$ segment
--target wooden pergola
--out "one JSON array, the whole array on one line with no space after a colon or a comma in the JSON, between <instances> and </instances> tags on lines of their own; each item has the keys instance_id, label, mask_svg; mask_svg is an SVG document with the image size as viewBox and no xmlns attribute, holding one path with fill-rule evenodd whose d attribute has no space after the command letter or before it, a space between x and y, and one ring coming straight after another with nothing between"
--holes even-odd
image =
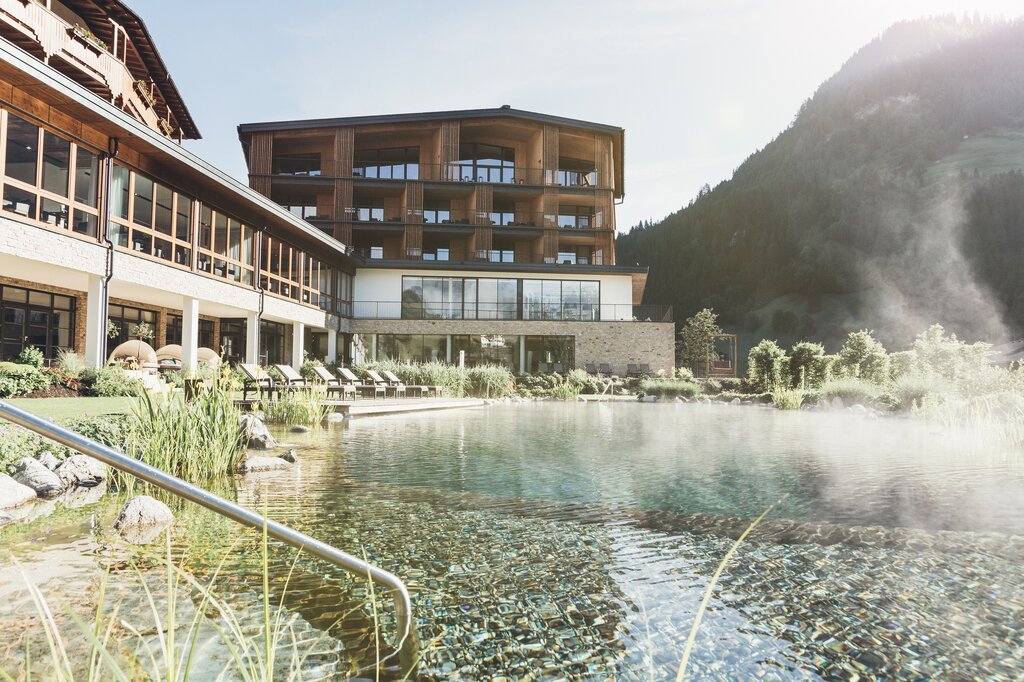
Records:
<instances>
[{"instance_id":1,"label":"wooden pergola","mask_svg":"<svg viewBox=\"0 0 1024 682\"><path fill-rule=\"evenodd\" d=\"M737 335L723 333L715 335L712 339L712 348L706 357L705 368L705 378L737 378ZM718 350L724 341L725 350Z\"/></svg>"}]
</instances>

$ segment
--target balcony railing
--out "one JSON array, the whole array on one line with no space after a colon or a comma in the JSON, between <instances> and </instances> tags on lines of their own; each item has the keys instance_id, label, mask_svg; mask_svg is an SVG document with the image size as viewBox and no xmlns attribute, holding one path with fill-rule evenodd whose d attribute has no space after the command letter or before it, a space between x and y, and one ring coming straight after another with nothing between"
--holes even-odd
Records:
<instances>
[{"instance_id":1,"label":"balcony railing","mask_svg":"<svg viewBox=\"0 0 1024 682\"><path fill-rule=\"evenodd\" d=\"M449 226L527 228L568 229L605 229L606 222L601 211L591 215L563 215L539 212L523 212L481 211L442 209L386 209L378 207L352 207L345 210L340 218L317 214L306 216L306 220L315 224L358 223L422 224L428 226Z\"/></svg>"},{"instance_id":2,"label":"balcony railing","mask_svg":"<svg viewBox=\"0 0 1024 682\"><path fill-rule=\"evenodd\" d=\"M596 171L584 172L516 166L493 165L484 163L453 162L442 164L407 163L369 168L350 167L334 160L313 158L307 155L278 154L273 157L271 165L273 175L296 177L331 178L350 178L372 180L415 180L427 182L448 182L466 184L481 184L564 187L581 189L607 189L606 185L601 183L601 177Z\"/></svg>"},{"instance_id":3,"label":"balcony railing","mask_svg":"<svg viewBox=\"0 0 1024 682\"><path fill-rule=\"evenodd\" d=\"M0 33L22 47L33 46L29 51L38 56L37 50L42 52L50 64L56 66L55 60L60 60L61 66L71 67L82 76L78 81L94 92L113 101L120 100L125 108L147 125L168 135L165 127L160 126L161 119L155 107L155 98L145 99L136 88L136 80L125 64L114 56L107 47L81 26L73 26L39 2L19 0L0 0Z\"/></svg>"},{"instance_id":4,"label":"balcony railing","mask_svg":"<svg viewBox=\"0 0 1024 682\"><path fill-rule=\"evenodd\" d=\"M355 301L352 305L353 319L423 320L500 320L523 321L630 322L672 323L672 307L659 305L603 304L570 304L540 305L508 303L481 303L471 304L449 303L427 304L396 301Z\"/></svg>"},{"instance_id":5,"label":"balcony railing","mask_svg":"<svg viewBox=\"0 0 1024 682\"><path fill-rule=\"evenodd\" d=\"M556 256L546 256L539 253L529 254L517 253L510 249L493 249L476 251L470 254L462 255L454 255L451 249L436 248L418 249L408 249L404 256L386 255L382 247L351 247L349 253L365 260L409 260L452 263L453 265L464 264L480 265L486 263L497 265L501 264L562 265L604 265L603 256L594 255L560 259ZM448 251L443 258L439 251Z\"/></svg>"}]
</instances>

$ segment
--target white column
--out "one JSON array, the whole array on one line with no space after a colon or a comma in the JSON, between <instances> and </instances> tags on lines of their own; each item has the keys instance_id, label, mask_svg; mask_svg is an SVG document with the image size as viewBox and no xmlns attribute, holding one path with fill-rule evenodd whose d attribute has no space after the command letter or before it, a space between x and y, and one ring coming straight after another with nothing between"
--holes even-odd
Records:
<instances>
[{"instance_id":1,"label":"white column","mask_svg":"<svg viewBox=\"0 0 1024 682\"><path fill-rule=\"evenodd\" d=\"M451 364L452 360L452 334L448 334L446 342L446 363Z\"/></svg>"},{"instance_id":2,"label":"white column","mask_svg":"<svg viewBox=\"0 0 1024 682\"><path fill-rule=\"evenodd\" d=\"M526 336L521 335L519 338L519 347L520 351L519 356L519 374L526 374Z\"/></svg>"},{"instance_id":3,"label":"white column","mask_svg":"<svg viewBox=\"0 0 1024 682\"><path fill-rule=\"evenodd\" d=\"M91 274L88 278L87 299L87 306L85 324L85 360L86 366L94 368L102 367L106 362L106 298L104 294L104 277Z\"/></svg>"},{"instance_id":4,"label":"white column","mask_svg":"<svg viewBox=\"0 0 1024 682\"><path fill-rule=\"evenodd\" d=\"M338 331L333 329L327 329L327 354L325 360L329 363L337 362L338 340Z\"/></svg>"},{"instance_id":5,"label":"white column","mask_svg":"<svg viewBox=\"0 0 1024 682\"><path fill-rule=\"evenodd\" d=\"M188 374L195 370L198 364L197 354L198 346L199 320L199 300L191 297L184 297L182 311L182 361L183 371Z\"/></svg>"},{"instance_id":6,"label":"white column","mask_svg":"<svg viewBox=\"0 0 1024 682\"><path fill-rule=\"evenodd\" d=\"M304 323L297 321L293 323L292 348L292 365L296 370L300 370L303 361L304 339Z\"/></svg>"},{"instance_id":7,"label":"white column","mask_svg":"<svg viewBox=\"0 0 1024 682\"><path fill-rule=\"evenodd\" d=\"M245 353L246 363L259 365L259 339L260 325L258 312L253 311L248 313L246 319L246 348Z\"/></svg>"}]
</instances>

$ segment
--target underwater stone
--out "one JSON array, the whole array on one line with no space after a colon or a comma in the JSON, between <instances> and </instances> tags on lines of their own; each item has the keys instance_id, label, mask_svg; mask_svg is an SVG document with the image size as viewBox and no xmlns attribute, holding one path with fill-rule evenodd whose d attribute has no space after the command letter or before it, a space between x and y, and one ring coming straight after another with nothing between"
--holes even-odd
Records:
<instances>
[{"instance_id":1,"label":"underwater stone","mask_svg":"<svg viewBox=\"0 0 1024 682\"><path fill-rule=\"evenodd\" d=\"M122 508L113 526L125 540L134 544L147 544L153 540L166 528L173 522L174 518L170 509L162 502L152 497L145 495L140 495L129 500Z\"/></svg>"}]
</instances>

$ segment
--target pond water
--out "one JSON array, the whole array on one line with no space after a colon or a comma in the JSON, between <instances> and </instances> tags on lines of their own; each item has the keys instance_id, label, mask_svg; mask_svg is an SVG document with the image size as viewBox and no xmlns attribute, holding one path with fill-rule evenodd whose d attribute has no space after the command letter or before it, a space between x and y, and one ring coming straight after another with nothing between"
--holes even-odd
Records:
<instances>
[{"instance_id":1,"label":"pond water","mask_svg":"<svg viewBox=\"0 0 1024 682\"><path fill-rule=\"evenodd\" d=\"M1019 679L1024 673L1024 455L955 438L913 421L834 414L678 404L586 404L545 402L356 420L311 434L282 436L297 445L302 463L295 470L239 479L227 492L243 503L341 548L365 556L408 581L424 645L421 672L426 679L673 679L697 608L720 558L756 516L775 506L740 546L719 582L696 639L688 673L695 679L848 679L854 677ZM371 663L376 655L372 614L361 605L367 586L315 562L281 550L271 565L277 593L306 633L322 633L310 670L347 670ZM54 600L94 584L99 560L113 551L104 533L117 510L114 498L35 521L0 538L22 567L50 571ZM241 608L258 606L259 543L204 511L179 506L178 550L188 547L189 567L201 575L229 551L227 589ZM12 570L0 570L0 627L31 618L31 602L19 594ZM395 630L385 607L380 629L386 637Z\"/></svg>"}]
</instances>

